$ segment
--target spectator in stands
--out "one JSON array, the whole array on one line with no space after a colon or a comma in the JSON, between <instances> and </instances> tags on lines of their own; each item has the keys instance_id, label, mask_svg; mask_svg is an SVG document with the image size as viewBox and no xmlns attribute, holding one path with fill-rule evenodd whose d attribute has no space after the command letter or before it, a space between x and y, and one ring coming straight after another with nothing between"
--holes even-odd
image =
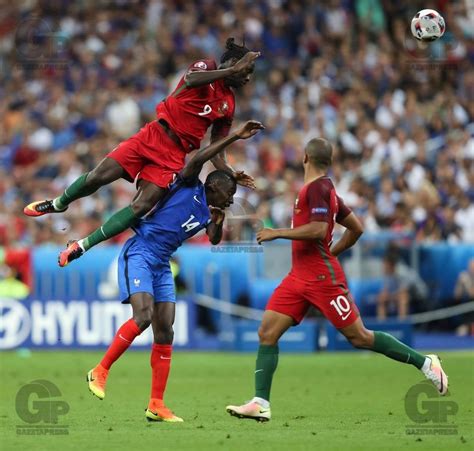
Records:
<instances>
[{"instance_id":1,"label":"spectator in stands","mask_svg":"<svg viewBox=\"0 0 474 451\"><path fill-rule=\"evenodd\" d=\"M459 302L470 301L474 301L474 257L468 262L468 268L464 271L460 273L456 282L454 293L455 299Z\"/></svg>"},{"instance_id":2,"label":"spectator in stands","mask_svg":"<svg viewBox=\"0 0 474 451\"><path fill-rule=\"evenodd\" d=\"M469 302L474 301L474 258L471 258L468 264L468 268L459 274L454 290L454 305L464 302ZM457 316L452 318L451 323L456 329L456 333L461 336L468 335L470 329L474 334L474 315L472 312L467 314Z\"/></svg>"},{"instance_id":3,"label":"spectator in stands","mask_svg":"<svg viewBox=\"0 0 474 451\"><path fill-rule=\"evenodd\" d=\"M18 275L16 271L12 268L6 265L0 265L0 298L14 299L19 300L23 300L29 295L30 291L28 286L20 280Z\"/></svg>"},{"instance_id":4,"label":"spectator in stands","mask_svg":"<svg viewBox=\"0 0 474 451\"><path fill-rule=\"evenodd\" d=\"M223 34L240 36L245 28L247 45L267 55L256 67L256 82L238 93L236 120L254 117L266 124L266 133L243 146L236 168L244 166L258 180L259 191L238 193L262 213L263 220L278 227L289 225L289 212L299 188L299 176L287 179L288 170L298 174L303 145L311 137L321 135L337 143L336 187L348 204L367 219L366 229L376 231L384 228L418 230L418 239L454 240L461 236L462 241L474 243L474 78L470 48L472 36L465 14L451 2L442 2L440 13L452 19L446 34L456 33L456 49L450 49L450 39L438 40L439 55L445 54L450 66L430 54L418 54L420 60L404 49L413 44L405 33L413 1L399 0L395 10L386 2L364 1L294 2L264 0L256 2L206 2L191 0L184 2L110 0L106 2L50 2L35 0L9 3L2 7L0 26L0 210L0 244L63 243L65 222L70 236L81 236L97 222L102 223L110 213L128 204L135 191L132 184L117 182L81 201L58 222L23 221L20 207L37 197L54 197L79 175L93 168L120 140L154 117L155 104L165 97L191 61L220 54ZM38 30L21 27L22 21L39 14ZM31 43L30 39L47 24L48 32L43 41ZM32 48L48 57L46 61L38 61L27 51ZM3 230L2 222L14 223L17 233ZM402 225L398 216L400 203L404 205ZM62 46L47 41L60 36ZM48 54L61 46L61 54ZM431 61L426 70L421 61ZM391 33L373 33L388 29Z\"/></svg>"},{"instance_id":5,"label":"spectator in stands","mask_svg":"<svg viewBox=\"0 0 474 451\"><path fill-rule=\"evenodd\" d=\"M377 319L384 320L389 315L396 312L397 317L401 320L406 318L409 313L411 302L423 302L427 294L427 287L418 275L410 268L399 260L397 253L390 248L384 258L384 277L382 290L377 297Z\"/></svg>"}]
</instances>

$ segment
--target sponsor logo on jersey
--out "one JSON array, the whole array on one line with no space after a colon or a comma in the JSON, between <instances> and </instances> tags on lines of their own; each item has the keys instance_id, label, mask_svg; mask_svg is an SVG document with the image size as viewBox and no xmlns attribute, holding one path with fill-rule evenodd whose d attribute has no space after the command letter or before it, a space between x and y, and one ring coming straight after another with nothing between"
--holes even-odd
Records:
<instances>
[{"instance_id":1,"label":"sponsor logo on jersey","mask_svg":"<svg viewBox=\"0 0 474 451\"><path fill-rule=\"evenodd\" d=\"M207 66L205 62L201 61L194 63L194 67L204 70L208 69L207 68Z\"/></svg>"},{"instance_id":2,"label":"sponsor logo on jersey","mask_svg":"<svg viewBox=\"0 0 474 451\"><path fill-rule=\"evenodd\" d=\"M318 208L313 208L311 211L311 213L316 214L324 214L328 213L328 209L324 207L316 207Z\"/></svg>"}]
</instances>

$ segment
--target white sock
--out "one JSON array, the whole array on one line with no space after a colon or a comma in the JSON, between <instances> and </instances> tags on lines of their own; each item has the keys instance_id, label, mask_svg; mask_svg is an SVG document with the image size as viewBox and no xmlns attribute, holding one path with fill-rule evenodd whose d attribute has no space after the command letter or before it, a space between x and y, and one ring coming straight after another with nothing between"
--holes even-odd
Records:
<instances>
[{"instance_id":1,"label":"white sock","mask_svg":"<svg viewBox=\"0 0 474 451\"><path fill-rule=\"evenodd\" d=\"M430 369L431 365L431 359L428 357L426 357L423 365L421 369L422 372L425 373Z\"/></svg>"},{"instance_id":2,"label":"white sock","mask_svg":"<svg viewBox=\"0 0 474 451\"><path fill-rule=\"evenodd\" d=\"M85 251L85 249L83 243L83 239L78 240L77 242L79 246L82 250L84 253Z\"/></svg>"},{"instance_id":3,"label":"white sock","mask_svg":"<svg viewBox=\"0 0 474 451\"><path fill-rule=\"evenodd\" d=\"M261 407L265 408L269 408L270 406L270 402L262 398L258 397L254 397L252 400L252 402L255 402L261 406Z\"/></svg>"},{"instance_id":4,"label":"white sock","mask_svg":"<svg viewBox=\"0 0 474 451\"><path fill-rule=\"evenodd\" d=\"M56 198L54 199L53 200L53 206L56 211L60 211L64 209L62 207L61 209L58 205L58 199L60 198Z\"/></svg>"}]
</instances>

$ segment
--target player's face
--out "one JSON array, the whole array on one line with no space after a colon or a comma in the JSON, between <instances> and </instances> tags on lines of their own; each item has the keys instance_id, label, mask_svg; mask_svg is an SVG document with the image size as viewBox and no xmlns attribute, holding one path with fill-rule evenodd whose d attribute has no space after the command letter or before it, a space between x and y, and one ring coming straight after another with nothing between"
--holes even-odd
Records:
<instances>
[{"instance_id":1,"label":"player's face","mask_svg":"<svg viewBox=\"0 0 474 451\"><path fill-rule=\"evenodd\" d=\"M211 196L208 196L208 200L211 205L224 209L228 207L233 204L233 197L236 191L236 187L222 186L217 184L213 188Z\"/></svg>"}]
</instances>

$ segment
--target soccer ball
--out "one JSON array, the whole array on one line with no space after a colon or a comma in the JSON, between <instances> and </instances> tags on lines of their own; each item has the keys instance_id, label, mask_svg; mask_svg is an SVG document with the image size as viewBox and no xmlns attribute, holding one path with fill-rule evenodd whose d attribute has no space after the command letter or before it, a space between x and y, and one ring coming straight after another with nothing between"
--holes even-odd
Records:
<instances>
[{"instance_id":1,"label":"soccer ball","mask_svg":"<svg viewBox=\"0 0 474 451\"><path fill-rule=\"evenodd\" d=\"M445 30L445 22L442 16L437 11L430 9L424 9L415 14L411 22L411 31L414 37L418 40L428 42L436 40L444 34Z\"/></svg>"}]
</instances>

